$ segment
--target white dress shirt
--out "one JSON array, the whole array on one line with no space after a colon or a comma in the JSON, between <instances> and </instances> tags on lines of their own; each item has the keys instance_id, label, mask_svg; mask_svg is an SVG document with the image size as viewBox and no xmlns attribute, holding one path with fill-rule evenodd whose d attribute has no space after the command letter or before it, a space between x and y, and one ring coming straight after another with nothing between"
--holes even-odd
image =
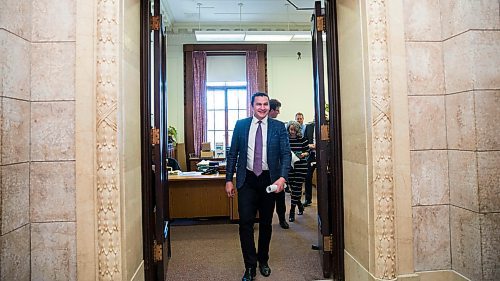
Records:
<instances>
[{"instance_id":1,"label":"white dress shirt","mask_svg":"<svg viewBox=\"0 0 500 281\"><path fill-rule=\"evenodd\" d=\"M254 116L253 116L249 132L248 140L247 159L247 163L246 168L251 171L253 171L254 153L255 139L258 126L258 119ZM262 170L268 170L267 157L267 142L268 120L268 116L261 120L262 140L263 144L262 151Z\"/></svg>"}]
</instances>

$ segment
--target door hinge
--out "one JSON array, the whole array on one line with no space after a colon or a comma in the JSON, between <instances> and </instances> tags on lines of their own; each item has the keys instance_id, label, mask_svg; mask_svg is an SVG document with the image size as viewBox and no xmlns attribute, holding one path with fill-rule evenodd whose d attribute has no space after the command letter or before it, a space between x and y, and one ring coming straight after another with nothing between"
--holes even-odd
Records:
<instances>
[{"instance_id":1,"label":"door hinge","mask_svg":"<svg viewBox=\"0 0 500 281\"><path fill-rule=\"evenodd\" d=\"M151 16L150 21L150 27L151 29L156 31L160 30L160 16L158 15L156 16Z\"/></svg>"},{"instance_id":2,"label":"door hinge","mask_svg":"<svg viewBox=\"0 0 500 281\"><path fill-rule=\"evenodd\" d=\"M327 236L323 236L323 248L324 252L332 252L333 246L333 235L329 235Z\"/></svg>"},{"instance_id":3,"label":"door hinge","mask_svg":"<svg viewBox=\"0 0 500 281\"><path fill-rule=\"evenodd\" d=\"M160 140L160 132L158 128L152 128L151 131L151 143L154 145L158 145Z\"/></svg>"},{"instance_id":4,"label":"door hinge","mask_svg":"<svg viewBox=\"0 0 500 281\"><path fill-rule=\"evenodd\" d=\"M316 21L316 28L318 32L320 32L324 31L325 27L324 16L317 16Z\"/></svg>"},{"instance_id":5,"label":"door hinge","mask_svg":"<svg viewBox=\"0 0 500 281\"><path fill-rule=\"evenodd\" d=\"M154 262L161 262L163 259L163 252L162 245L160 244L158 244L156 240L154 240L153 249L153 258Z\"/></svg>"}]
</instances>

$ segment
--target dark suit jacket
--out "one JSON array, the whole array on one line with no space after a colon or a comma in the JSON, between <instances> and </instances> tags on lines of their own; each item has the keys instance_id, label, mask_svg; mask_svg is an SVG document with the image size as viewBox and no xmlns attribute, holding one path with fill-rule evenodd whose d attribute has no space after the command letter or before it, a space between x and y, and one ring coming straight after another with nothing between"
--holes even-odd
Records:
<instances>
[{"instance_id":1,"label":"dark suit jacket","mask_svg":"<svg viewBox=\"0 0 500 281\"><path fill-rule=\"evenodd\" d=\"M306 124L305 135L305 136L308 140L308 144L313 144L314 143L315 123L313 122ZM311 150L308 158L308 162L315 162L316 160L315 153L316 155L315 150Z\"/></svg>"},{"instance_id":2,"label":"dark suit jacket","mask_svg":"<svg viewBox=\"0 0 500 281\"><path fill-rule=\"evenodd\" d=\"M314 136L313 138L314 133L314 129L315 123L313 122L306 124L305 134L304 138L305 136L307 139L309 144L313 144Z\"/></svg>"},{"instance_id":3,"label":"dark suit jacket","mask_svg":"<svg viewBox=\"0 0 500 281\"><path fill-rule=\"evenodd\" d=\"M269 169L271 181L272 183L282 176L287 181L291 160L291 152L288 137L284 123L268 117L267 146L267 162ZM227 155L226 172L226 181L231 181L236 169L236 186L238 189L242 187L245 181L247 160L248 138L251 122L253 117L237 120L233 134L230 149Z\"/></svg>"}]
</instances>

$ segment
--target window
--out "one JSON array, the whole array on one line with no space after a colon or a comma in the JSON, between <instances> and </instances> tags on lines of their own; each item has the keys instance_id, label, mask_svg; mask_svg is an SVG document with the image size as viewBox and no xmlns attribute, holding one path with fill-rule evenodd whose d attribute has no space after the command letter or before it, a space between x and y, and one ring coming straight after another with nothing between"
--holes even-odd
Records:
<instances>
[{"instance_id":1,"label":"window","mask_svg":"<svg viewBox=\"0 0 500 281\"><path fill-rule=\"evenodd\" d=\"M207 141L211 143L212 149L215 149L215 142L222 142L225 147L229 147L231 142L232 134L234 128L237 120L247 117L247 93L246 82L207 82L207 103L206 107L207 111Z\"/></svg>"},{"instance_id":2,"label":"window","mask_svg":"<svg viewBox=\"0 0 500 281\"><path fill-rule=\"evenodd\" d=\"M184 52L184 71L185 106L184 111L185 155L199 155L201 150L201 143L208 141L215 140L215 131L212 129L213 136L207 138L207 119L206 102L207 86L211 85L211 82L228 81L245 81L248 83L239 86L247 89L247 95L258 91L267 92L266 63L267 46L263 44L185 44L183 48ZM235 63L228 64L231 67L217 67L215 71L211 68L211 57L226 57L229 56L239 56L243 57L243 64L243 69L238 76L234 75L237 71L233 71ZM206 56L205 63L200 63L200 57L198 52L205 52ZM227 141L223 141L226 145L230 145L230 139L232 135L227 134ZM229 124L226 126L227 120L223 120L225 128L233 129ZM224 102L225 107L226 99L219 102ZM234 85L223 85L226 86L236 86ZM200 100L204 100L202 105ZM215 129L215 121L213 121L214 127Z\"/></svg>"}]
</instances>

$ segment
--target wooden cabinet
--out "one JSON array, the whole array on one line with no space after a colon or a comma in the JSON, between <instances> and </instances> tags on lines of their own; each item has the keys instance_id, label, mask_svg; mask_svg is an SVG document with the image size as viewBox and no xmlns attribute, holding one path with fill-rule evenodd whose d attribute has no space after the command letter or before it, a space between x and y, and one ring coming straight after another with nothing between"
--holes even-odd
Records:
<instances>
[{"instance_id":1,"label":"wooden cabinet","mask_svg":"<svg viewBox=\"0 0 500 281\"><path fill-rule=\"evenodd\" d=\"M169 210L171 219L178 218L226 217L230 217L231 220L237 219L233 217L238 213L236 204L232 201L237 201L237 197L232 198L228 198L225 189L225 175L201 175L199 176L169 176Z\"/></svg>"}]
</instances>

